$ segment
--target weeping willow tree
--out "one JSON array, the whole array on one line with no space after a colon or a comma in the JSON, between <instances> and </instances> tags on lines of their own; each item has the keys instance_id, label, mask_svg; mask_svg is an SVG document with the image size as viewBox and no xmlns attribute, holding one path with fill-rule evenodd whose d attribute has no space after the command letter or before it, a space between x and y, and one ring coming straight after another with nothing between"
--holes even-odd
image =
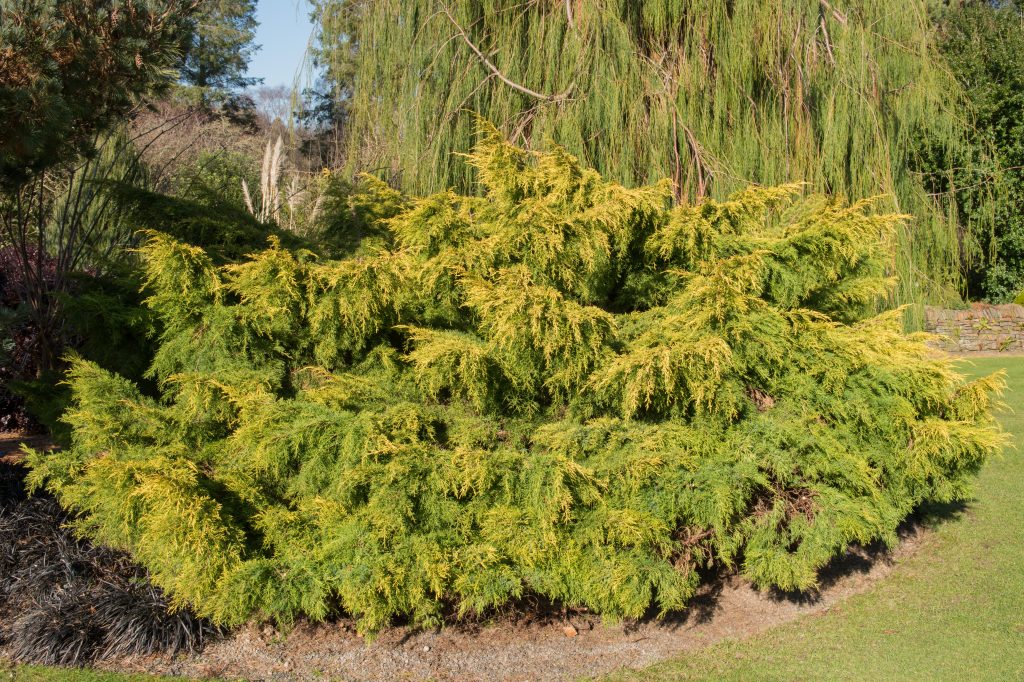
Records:
<instances>
[{"instance_id":1,"label":"weeping willow tree","mask_svg":"<svg viewBox=\"0 0 1024 682\"><path fill-rule=\"evenodd\" d=\"M897 267L901 284L894 301L956 300L962 260L972 249L970 238L957 229L945 197L930 197L915 169L918 140L953 148L962 147L965 128L958 85L937 60L926 3L922 0L897 3L880 0L798 0L782 3L759 0L541 0L524 3L519 0L331 0L359 9L357 61L350 122L355 168L388 170L404 189L419 192L471 187L471 175L451 155L470 149L474 111L497 123L513 141L532 149L552 139L610 178L633 187L664 176L672 179L677 200L721 199L748 185L803 181L812 189L855 199L885 195L881 208L915 216L901 234ZM338 58L351 59L350 40L342 41Z\"/></svg>"}]
</instances>

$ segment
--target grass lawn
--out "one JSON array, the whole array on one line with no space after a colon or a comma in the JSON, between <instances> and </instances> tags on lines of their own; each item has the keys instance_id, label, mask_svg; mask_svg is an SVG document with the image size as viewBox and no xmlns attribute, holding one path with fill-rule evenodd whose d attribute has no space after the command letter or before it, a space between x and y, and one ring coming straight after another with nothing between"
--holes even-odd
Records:
<instances>
[{"instance_id":1,"label":"grass lawn","mask_svg":"<svg viewBox=\"0 0 1024 682\"><path fill-rule=\"evenodd\" d=\"M70 669L41 666L9 666L0 661L0 682L7 680L15 680L19 682L165 682L176 682L179 678L162 677L142 675L130 675L81 669Z\"/></svg>"},{"instance_id":2,"label":"grass lawn","mask_svg":"<svg viewBox=\"0 0 1024 682\"><path fill-rule=\"evenodd\" d=\"M1006 368L1008 388L1003 400L1017 411L1000 415L1018 446L984 468L976 487L977 499L954 519L935 520L935 533L915 555L866 593L851 598L824 615L807 617L750 639L727 642L642 671L611 676L609 680L677 680L681 679L750 680L1024 680L1024 358L990 357L964 363L962 370L975 377Z\"/></svg>"},{"instance_id":3,"label":"grass lawn","mask_svg":"<svg viewBox=\"0 0 1024 682\"><path fill-rule=\"evenodd\" d=\"M1017 414L1005 413L1000 416L1020 449L1012 449L984 469L977 484L977 500L952 517L947 513L934 516L935 532L919 551L869 591L845 601L824 615L808 617L750 639L727 642L645 670L614 675L609 680L733 679L738 680L844 679L857 680L1024 680L1024 468L1024 357L976 359L962 368L971 375L983 375L1005 367L1009 376L1005 403L1018 407ZM0 662L0 678L31 682L137 682L156 678L27 666L6 667Z\"/></svg>"}]
</instances>

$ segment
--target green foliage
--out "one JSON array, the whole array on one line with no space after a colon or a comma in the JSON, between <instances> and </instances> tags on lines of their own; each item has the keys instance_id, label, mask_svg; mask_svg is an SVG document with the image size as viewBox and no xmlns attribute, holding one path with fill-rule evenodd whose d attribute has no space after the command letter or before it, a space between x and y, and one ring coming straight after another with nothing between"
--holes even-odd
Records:
<instances>
[{"instance_id":1,"label":"green foliage","mask_svg":"<svg viewBox=\"0 0 1024 682\"><path fill-rule=\"evenodd\" d=\"M997 303L1008 302L1024 285L1024 177L1024 6L1014 0L995 2L973 0L945 5L938 17L940 48L953 73L962 84L970 104L975 129L969 138L970 144L962 156L943 154L928 157L924 168L935 191L953 192L956 199L955 208L962 222L972 224L985 248L973 262L969 275L970 294L976 298L986 298Z\"/></svg>"},{"instance_id":2,"label":"green foliage","mask_svg":"<svg viewBox=\"0 0 1024 682\"><path fill-rule=\"evenodd\" d=\"M142 305L140 274L126 263L113 267L109 266L103 276L80 273L73 275L68 291L56 293L62 314L63 342L83 357L106 369L148 386L144 378L155 349L152 333L155 320L152 311ZM71 391L64 381L63 372L56 368L42 369L26 361L26 350L14 341L31 335L33 331L26 303L14 308L0 306L0 337L10 341L0 346L0 366L5 368L6 388L23 402L28 413L58 442L68 442L71 430L60 420L71 401Z\"/></svg>"},{"instance_id":3,"label":"green foliage","mask_svg":"<svg viewBox=\"0 0 1024 682\"><path fill-rule=\"evenodd\" d=\"M115 372L148 387L145 375L155 350L152 335L155 320L152 312L141 304L139 273L129 266L122 266L99 277L81 274L75 276L71 292L59 295L68 346L75 349L78 355L109 371ZM71 392L60 371L50 370L39 376L15 381L12 389L25 400L28 410L56 441L67 443L70 439L70 429L60 418L71 402Z\"/></svg>"},{"instance_id":4,"label":"green foliage","mask_svg":"<svg viewBox=\"0 0 1024 682\"><path fill-rule=\"evenodd\" d=\"M923 508L919 520L928 529L927 540L900 558L894 572L833 609L820 604L815 613L756 635L732 638L649 668L621 672L601 678L604 682L676 682L680 680L743 682L750 680L878 680L949 679L1001 680L1019 677L1020 603L1014 596L1024 591L1024 572L1020 571L1019 539L1024 533L1024 512L1019 505L1020 480L1024 479L1024 459L1016 453L987 463L978 479L978 495L967 506L939 505ZM962 365L966 375L979 377L997 371L1006 371L1006 403L1016 409L999 410L999 419L1017 446L1024 445L1024 414L1016 407L1024 404L1024 356L975 357ZM974 655L982 647L991 654L983 656Z\"/></svg>"},{"instance_id":5,"label":"green foliage","mask_svg":"<svg viewBox=\"0 0 1024 682\"><path fill-rule=\"evenodd\" d=\"M0 119L4 120L5 133L0 139L0 185L17 186L34 174L91 151L97 134L110 127L135 106L141 96L168 83L167 69L174 61L184 25L196 4L183 0L1 0L0 5Z\"/></svg>"},{"instance_id":6,"label":"green foliage","mask_svg":"<svg viewBox=\"0 0 1024 682\"><path fill-rule=\"evenodd\" d=\"M221 196L203 185L197 184L192 186L190 193L193 198L185 198L162 194L127 184L114 184L107 189L125 212L127 221L137 230L161 231L185 243L205 248L212 259L219 264L238 261L247 255L265 247L269 237L276 237L289 247L298 247L304 244L298 237L271 224L261 224L241 206Z\"/></svg>"},{"instance_id":7,"label":"green foliage","mask_svg":"<svg viewBox=\"0 0 1024 682\"><path fill-rule=\"evenodd\" d=\"M257 182L259 177L258 160L251 155L242 152L217 150L201 152L193 162L182 165L176 169L170 183L168 194L179 198L191 200L221 208L228 206L241 207L246 203L242 188L244 181L252 185Z\"/></svg>"},{"instance_id":8,"label":"green foliage","mask_svg":"<svg viewBox=\"0 0 1024 682\"><path fill-rule=\"evenodd\" d=\"M350 101L359 58L359 25L368 3L364 0L311 0L310 17L315 27L312 55L316 65L322 67L324 80L329 83L342 109L342 117Z\"/></svg>"},{"instance_id":9,"label":"green foliage","mask_svg":"<svg viewBox=\"0 0 1024 682\"><path fill-rule=\"evenodd\" d=\"M870 310L894 283L887 277L899 216L873 214L867 206L819 197L796 199L799 187L749 188L729 200L671 207L668 184L631 189L605 181L563 150L534 154L514 148L486 125L469 160L480 176L483 197L444 193L411 201L352 257L332 262L276 243L242 263L220 267L202 250L154 233L144 249L150 307L163 323L159 349L151 369L160 399L87 361L73 362L72 449L30 455L33 485L45 485L79 514L80 529L96 540L131 551L172 597L223 623L349 613L371 634L401 615L422 626L441 624L446 614L485 613L531 592L617 618L684 609L708 563L734 566L757 585L802 590L815 586L818 569L852 542L895 541L898 523L923 502L965 499L974 473L1004 440L988 411L1000 376L967 382L901 327L899 310L874 317Z\"/></svg>"},{"instance_id":10,"label":"green foliage","mask_svg":"<svg viewBox=\"0 0 1024 682\"><path fill-rule=\"evenodd\" d=\"M5 337L15 341L16 352L0 360L6 388L21 395L31 415L59 439L67 429L59 421L71 392L60 385L63 369L58 362L66 347L78 348L82 355L126 376L140 379L147 364L149 312L140 306L139 277L133 273L131 249L137 242L134 229L123 207L109 189L118 185L145 187L149 178L132 141L123 129L116 129L99 140L92 156L71 167L47 171L17 192L0 199L0 242L5 243L6 271L0 277L4 289L0 306L16 308L16 323L7 328Z\"/></svg>"},{"instance_id":11,"label":"green foliage","mask_svg":"<svg viewBox=\"0 0 1024 682\"><path fill-rule=\"evenodd\" d=\"M631 187L671 177L678 201L724 200L750 183L772 185L801 179L812 190L857 200L882 195L881 208L915 215L914 230L898 230L896 303L951 303L962 288L962 258L974 253L973 232L961 233L951 213L952 193L934 195L914 170L915 140L924 135L950 157L970 148L962 90L938 56L926 0L893 3L878 0L766 2L762 0L639 0L611 2L520 2L516 0L323 0L320 15L323 58L343 71L356 62L348 131L351 141L350 163L357 168L388 169L406 191L473 190L471 170L450 160L472 146L474 111L495 122L512 140L534 149L554 139L607 177Z\"/></svg>"},{"instance_id":12,"label":"green foliage","mask_svg":"<svg viewBox=\"0 0 1024 682\"><path fill-rule=\"evenodd\" d=\"M262 80L245 76L251 56L259 47L253 43L258 23L255 17L256 0L205 0L190 23L181 68L181 78L183 82L198 87L204 92L212 91L221 93L253 86Z\"/></svg>"},{"instance_id":13,"label":"green foliage","mask_svg":"<svg viewBox=\"0 0 1024 682\"><path fill-rule=\"evenodd\" d=\"M388 244L390 235L384 222L402 212L406 206L406 197L375 177L363 174L353 182L343 179L336 173L325 171L318 181L319 219L309 221L316 227L310 237L312 241L336 255L351 255L367 247Z\"/></svg>"}]
</instances>

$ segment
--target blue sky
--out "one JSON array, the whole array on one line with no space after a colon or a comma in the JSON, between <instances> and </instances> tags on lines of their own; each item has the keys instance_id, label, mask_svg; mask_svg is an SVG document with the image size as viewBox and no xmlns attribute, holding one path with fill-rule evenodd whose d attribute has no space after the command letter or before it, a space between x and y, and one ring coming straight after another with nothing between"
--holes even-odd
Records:
<instances>
[{"instance_id":1,"label":"blue sky","mask_svg":"<svg viewBox=\"0 0 1024 682\"><path fill-rule=\"evenodd\" d=\"M262 48L253 56L249 66L249 76L265 78L264 85L271 86L281 85L292 86L298 70L302 64L312 28L309 19L309 6L305 0L259 0L257 7L257 18L259 25L254 42Z\"/></svg>"}]
</instances>

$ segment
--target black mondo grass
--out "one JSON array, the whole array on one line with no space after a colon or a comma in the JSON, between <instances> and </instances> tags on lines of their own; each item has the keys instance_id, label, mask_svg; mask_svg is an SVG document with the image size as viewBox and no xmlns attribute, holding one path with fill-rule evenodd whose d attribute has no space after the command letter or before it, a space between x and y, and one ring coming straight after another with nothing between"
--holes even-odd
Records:
<instances>
[{"instance_id":1,"label":"black mondo grass","mask_svg":"<svg viewBox=\"0 0 1024 682\"><path fill-rule=\"evenodd\" d=\"M8 507L16 505L25 499L24 482L24 470L19 466L0 460L0 511Z\"/></svg>"},{"instance_id":2,"label":"black mondo grass","mask_svg":"<svg viewBox=\"0 0 1024 682\"><path fill-rule=\"evenodd\" d=\"M84 586L75 584L65 591L55 591L15 620L11 628L10 647L12 658L17 661L49 665L76 666L95 660L103 642L103 632L94 616L89 592Z\"/></svg>"},{"instance_id":3,"label":"black mondo grass","mask_svg":"<svg viewBox=\"0 0 1024 682\"><path fill-rule=\"evenodd\" d=\"M151 585L140 582L127 589L111 588L103 591L96 600L93 608L96 621L104 633L103 648L99 655L103 658L161 653L176 654L180 652L192 652L200 650L207 638L218 632L210 623L195 616L192 612L185 610L171 610L161 590Z\"/></svg>"},{"instance_id":4,"label":"black mondo grass","mask_svg":"<svg viewBox=\"0 0 1024 682\"><path fill-rule=\"evenodd\" d=\"M217 629L188 610L173 610L161 590L148 582L147 573L122 552L99 546L77 537L68 524L74 519L49 495L39 495L0 509L0 644L14 661L46 665L79 666L101 659L125 656L198 651Z\"/></svg>"},{"instance_id":5,"label":"black mondo grass","mask_svg":"<svg viewBox=\"0 0 1024 682\"><path fill-rule=\"evenodd\" d=\"M8 511L0 514L0 567L5 569L5 592L36 595L52 584L66 584L77 576L87 574L90 562L89 547L80 541L63 526L68 517L56 501L48 497L32 497Z\"/></svg>"}]
</instances>

